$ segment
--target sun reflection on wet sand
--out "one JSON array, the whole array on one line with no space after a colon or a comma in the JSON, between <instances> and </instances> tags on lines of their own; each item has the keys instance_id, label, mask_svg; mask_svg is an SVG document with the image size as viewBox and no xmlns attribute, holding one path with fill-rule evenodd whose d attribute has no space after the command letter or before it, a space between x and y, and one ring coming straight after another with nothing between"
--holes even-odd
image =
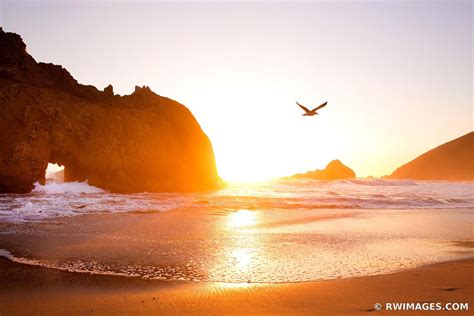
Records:
<instances>
[{"instance_id":1,"label":"sun reflection on wet sand","mask_svg":"<svg viewBox=\"0 0 474 316\"><path fill-rule=\"evenodd\" d=\"M324 279L334 279L390 273L431 263L472 257L472 246L453 246L453 241L459 241L461 245L469 245L472 238L472 209L428 210L299 210L294 212L286 210L250 210L243 208L238 211L223 210L219 212L188 210L181 212L134 214L90 215L82 217L62 219L63 225L39 224L23 224L33 235L18 235L26 242L12 251L22 260L45 267L80 272L134 276L157 280L202 281L231 283L231 287L242 287L247 284L314 281ZM8 244L12 235L0 234L0 244ZM43 242L37 243L38 237Z\"/></svg>"},{"instance_id":2,"label":"sun reflection on wet sand","mask_svg":"<svg viewBox=\"0 0 474 316\"><path fill-rule=\"evenodd\" d=\"M225 219L225 234L229 241L225 244L221 245L221 257L214 262L214 266L208 272L212 280L214 276L215 271L219 271L219 276L221 279L232 280L237 283L246 283L251 282L252 276L256 267L262 260L262 246L258 232L252 228L261 223L260 212L246 209L242 209L228 214Z\"/></svg>"},{"instance_id":3,"label":"sun reflection on wet sand","mask_svg":"<svg viewBox=\"0 0 474 316\"><path fill-rule=\"evenodd\" d=\"M232 228L240 228L252 226L256 224L257 222L257 212L244 209L242 209L229 215L227 221L229 227Z\"/></svg>"},{"instance_id":4,"label":"sun reflection on wet sand","mask_svg":"<svg viewBox=\"0 0 474 316\"><path fill-rule=\"evenodd\" d=\"M249 266L251 263L254 256L255 249L249 248L236 248L230 255L234 262L236 267L240 269L241 271L245 271L248 270Z\"/></svg>"}]
</instances>

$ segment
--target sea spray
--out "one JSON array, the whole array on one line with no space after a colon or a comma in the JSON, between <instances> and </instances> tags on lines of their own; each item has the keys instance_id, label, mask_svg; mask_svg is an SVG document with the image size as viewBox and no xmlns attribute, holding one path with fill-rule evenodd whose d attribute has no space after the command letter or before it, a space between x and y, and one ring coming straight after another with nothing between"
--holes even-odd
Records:
<instances>
[{"instance_id":1,"label":"sea spray","mask_svg":"<svg viewBox=\"0 0 474 316\"><path fill-rule=\"evenodd\" d=\"M32 193L51 194L85 194L104 193L105 191L99 188L89 185L87 181L83 182L56 182L52 181L45 184L46 185L42 185L37 182L33 185L35 186Z\"/></svg>"}]
</instances>

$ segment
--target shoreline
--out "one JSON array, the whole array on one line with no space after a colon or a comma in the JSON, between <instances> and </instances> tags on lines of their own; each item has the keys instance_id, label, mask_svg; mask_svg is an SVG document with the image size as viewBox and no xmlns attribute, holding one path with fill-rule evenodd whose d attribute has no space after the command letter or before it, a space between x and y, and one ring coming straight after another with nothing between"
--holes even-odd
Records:
<instances>
[{"instance_id":1,"label":"shoreline","mask_svg":"<svg viewBox=\"0 0 474 316\"><path fill-rule=\"evenodd\" d=\"M366 314L370 312L384 312L374 310L374 303L399 302L449 302L468 303L471 310L474 305L474 258L426 265L416 268L388 274L342 279L292 283L244 283L190 282L145 280L140 278L77 273L16 263L2 257L0 263L0 311L1 315L32 314L67 314L71 315L88 313L101 314L158 314L275 314ZM467 315L470 311L445 311L446 315ZM402 311L406 315L429 313L425 311Z\"/></svg>"},{"instance_id":2,"label":"shoreline","mask_svg":"<svg viewBox=\"0 0 474 316\"><path fill-rule=\"evenodd\" d=\"M95 272L106 275L139 276L149 279L188 280L192 281L267 284L301 283L388 274L439 262L474 258L473 248L469 224L461 226L452 221L451 227L438 228L439 222L455 216L458 222L469 220L471 212L467 210L434 214L426 210L419 212L372 211L353 212L328 210L308 211L295 213L285 212L245 211L240 212L220 211L205 209L197 211L181 210L149 214L91 214L33 223L3 225L5 234L0 234L0 249L6 249L4 255L18 262L67 271L84 273ZM435 240L431 235L434 229L440 232Z\"/></svg>"},{"instance_id":3,"label":"shoreline","mask_svg":"<svg viewBox=\"0 0 474 316\"><path fill-rule=\"evenodd\" d=\"M113 272L107 272L80 270L75 270L67 268L47 266L46 264L38 263L33 263L38 260L24 258L15 256L7 249L0 248L0 260L6 260L13 264L17 264L23 266L34 267L44 269L54 270L59 272L63 272L77 274L84 274L94 276L101 276L123 278L129 278L141 280L146 282L178 284L223 284L239 286L240 285L277 285L304 284L318 282L324 282L328 281L367 278L380 276L391 275L407 271L443 264L474 261L474 255L463 259L456 259L423 264L419 266L410 268L403 268L399 270L391 272L390 271L377 274L356 276L351 276L343 278L320 279L300 281L283 281L269 282L259 281L243 282L221 281L195 281L171 279L157 279L145 278L138 275L130 275Z\"/></svg>"}]
</instances>

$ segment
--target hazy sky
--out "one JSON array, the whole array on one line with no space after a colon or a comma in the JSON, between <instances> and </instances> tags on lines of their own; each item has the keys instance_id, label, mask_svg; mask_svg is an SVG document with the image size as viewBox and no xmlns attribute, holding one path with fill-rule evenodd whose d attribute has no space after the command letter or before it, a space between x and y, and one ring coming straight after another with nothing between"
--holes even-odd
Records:
<instances>
[{"instance_id":1,"label":"hazy sky","mask_svg":"<svg viewBox=\"0 0 474 316\"><path fill-rule=\"evenodd\" d=\"M96 1L28 2L0 0L0 23L6 31L19 33L27 44L27 50L36 60L61 64L81 83L94 85L100 89L111 83L118 94L132 93L135 85L147 85L159 94L177 100L190 108L213 143L220 174L226 179L259 179L324 167L331 160L337 158L355 170L358 176L384 175L425 151L473 130L472 97L472 41L472 3L468 1L376 1L282 3L267 1L263 3L101 2ZM315 117L302 117L295 100L313 107L327 100L329 105Z\"/></svg>"}]
</instances>

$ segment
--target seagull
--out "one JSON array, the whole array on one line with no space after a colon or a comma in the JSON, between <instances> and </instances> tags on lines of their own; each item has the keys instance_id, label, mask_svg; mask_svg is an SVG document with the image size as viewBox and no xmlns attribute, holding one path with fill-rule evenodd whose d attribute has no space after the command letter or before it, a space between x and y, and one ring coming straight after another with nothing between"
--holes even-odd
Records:
<instances>
[{"instance_id":1,"label":"seagull","mask_svg":"<svg viewBox=\"0 0 474 316\"><path fill-rule=\"evenodd\" d=\"M327 102L326 102L315 108L311 110L310 110L306 107L302 105L297 102L296 103L297 105L302 108L305 112L305 113L301 115L306 116L311 116L318 115L320 114L316 111L326 106L327 104Z\"/></svg>"}]
</instances>

